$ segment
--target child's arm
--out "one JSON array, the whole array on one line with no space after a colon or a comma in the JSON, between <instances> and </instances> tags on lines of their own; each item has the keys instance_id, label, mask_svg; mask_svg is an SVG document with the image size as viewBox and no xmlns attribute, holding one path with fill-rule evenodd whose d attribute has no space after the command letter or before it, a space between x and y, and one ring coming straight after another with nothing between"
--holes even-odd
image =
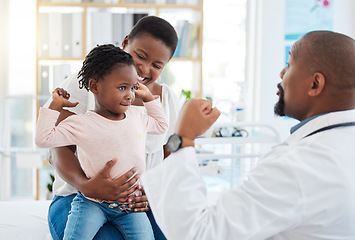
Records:
<instances>
[{"instance_id":1,"label":"child's arm","mask_svg":"<svg viewBox=\"0 0 355 240\"><path fill-rule=\"evenodd\" d=\"M62 88L58 88L53 91L52 96L52 101L50 104L48 109L44 108L40 108L36 131L35 142L39 147L45 147L47 148L64 146L73 144L73 136L75 136L76 132L75 124L79 125L78 123L74 122L67 124L56 127L56 123L63 107L74 107L79 103L72 103L68 101L70 94Z\"/></svg>"},{"instance_id":2,"label":"child's arm","mask_svg":"<svg viewBox=\"0 0 355 240\"><path fill-rule=\"evenodd\" d=\"M141 84L137 84L137 89L135 90L136 96L137 97L142 99L145 107L147 110L148 115L147 118L147 125L148 133L153 134L161 134L165 132L168 128L168 124L163 110L160 102L160 98L153 95L145 85Z\"/></svg>"},{"instance_id":3,"label":"child's arm","mask_svg":"<svg viewBox=\"0 0 355 240\"><path fill-rule=\"evenodd\" d=\"M61 111L63 107L75 107L78 103L79 102L73 103L67 100L70 98L70 95L65 89L61 88L56 88L52 93L52 101L49 106L49 109L55 110L60 112Z\"/></svg>"},{"instance_id":4,"label":"child's arm","mask_svg":"<svg viewBox=\"0 0 355 240\"><path fill-rule=\"evenodd\" d=\"M142 99L143 102L149 102L155 99L154 95L150 92L150 91L144 84L140 84L138 81L136 87L135 92L135 96L138 98Z\"/></svg>"}]
</instances>

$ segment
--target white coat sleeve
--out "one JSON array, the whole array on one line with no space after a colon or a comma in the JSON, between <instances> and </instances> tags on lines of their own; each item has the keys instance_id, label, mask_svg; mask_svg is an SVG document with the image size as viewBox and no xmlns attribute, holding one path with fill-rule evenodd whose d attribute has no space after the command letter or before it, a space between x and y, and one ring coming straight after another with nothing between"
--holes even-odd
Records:
<instances>
[{"instance_id":1,"label":"white coat sleeve","mask_svg":"<svg viewBox=\"0 0 355 240\"><path fill-rule=\"evenodd\" d=\"M266 239L294 226L300 221L302 213L302 199L298 183L295 181L293 172L282 159L270 157L255 171L249 175L249 179L240 186L221 195L215 205L209 206L205 185L200 175L194 149L190 148L184 148L172 154L162 163L145 173L142 177L142 182L152 210L158 225L169 240L189 239L208 240L249 239Z\"/></svg>"}]
</instances>

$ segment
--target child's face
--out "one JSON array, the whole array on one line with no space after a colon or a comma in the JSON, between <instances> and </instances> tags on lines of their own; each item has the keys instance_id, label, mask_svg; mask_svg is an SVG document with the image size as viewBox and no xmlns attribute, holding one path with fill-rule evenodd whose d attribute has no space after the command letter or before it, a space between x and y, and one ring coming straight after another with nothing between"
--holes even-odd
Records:
<instances>
[{"instance_id":1,"label":"child's face","mask_svg":"<svg viewBox=\"0 0 355 240\"><path fill-rule=\"evenodd\" d=\"M99 114L107 118L115 120L124 118L124 113L129 107L135 98L135 87L137 83L137 74L134 66L123 65L118 65L112 69L110 74L105 76L104 79L100 79L96 84L96 90L93 91L96 100L95 107L95 111Z\"/></svg>"},{"instance_id":2,"label":"child's face","mask_svg":"<svg viewBox=\"0 0 355 240\"><path fill-rule=\"evenodd\" d=\"M127 52L131 54L134 60L139 78L139 81L145 85L148 86L156 81L159 77L163 69L166 65L170 59L171 53L170 48L165 45L162 41L157 39L153 37L149 34L140 34L135 37L130 43L126 37L123 43L123 49Z\"/></svg>"}]
</instances>

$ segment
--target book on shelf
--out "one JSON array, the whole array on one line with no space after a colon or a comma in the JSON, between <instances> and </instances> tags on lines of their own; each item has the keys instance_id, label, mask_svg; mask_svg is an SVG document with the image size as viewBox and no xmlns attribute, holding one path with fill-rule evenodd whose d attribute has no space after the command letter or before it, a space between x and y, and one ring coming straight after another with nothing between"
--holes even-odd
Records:
<instances>
[{"instance_id":1,"label":"book on shelf","mask_svg":"<svg viewBox=\"0 0 355 240\"><path fill-rule=\"evenodd\" d=\"M83 14L79 12L75 12L77 13L72 13L72 20L71 37L72 57L77 58L83 57L83 27L82 29L83 23Z\"/></svg>"},{"instance_id":2,"label":"book on shelf","mask_svg":"<svg viewBox=\"0 0 355 240\"><path fill-rule=\"evenodd\" d=\"M92 51L90 50L99 45L111 43L112 43L112 13L110 12L103 11L99 11L97 12L91 12L89 15L87 22L88 32L87 30L88 35L87 40L88 40L87 45L87 52Z\"/></svg>"},{"instance_id":3,"label":"book on shelf","mask_svg":"<svg viewBox=\"0 0 355 240\"><path fill-rule=\"evenodd\" d=\"M38 82L39 90L39 94L43 96L50 96L50 89L49 74L50 76L49 69L49 65L39 65L38 68L38 72L39 76L38 77L39 81ZM39 104L42 106L45 104L46 100L41 99Z\"/></svg>"},{"instance_id":4,"label":"book on shelf","mask_svg":"<svg viewBox=\"0 0 355 240\"><path fill-rule=\"evenodd\" d=\"M53 58L57 58L62 57L62 14L60 13L54 12L49 14L49 57Z\"/></svg>"},{"instance_id":5,"label":"book on shelf","mask_svg":"<svg viewBox=\"0 0 355 240\"><path fill-rule=\"evenodd\" d=\"M133 25L134 25L142 18L149 15L147 14L149 13L134 13L133 16Z\"/></svg>"},{"instance_id":6,"label":"book on shelf","mask_svg":"<svg viewBox=\"0 0 355 240\"><path fill-rule=\"evenodd\" d=\"M167 0L155 0L155 3L158 4L166 4L167 2Z\"/></svg>"},{"instance_id":7,"label":"book on shelf","mask_svg":"<svg viewBox=\"0 0 355 240\"><path fill-rule=\"evenodd\" d=\"M72 14L70 13L63 13L62 16L62 52L61 56L64 57L72 57Z\"/></svg>"},{"instance_id":8,"label":"book on shelf","mask_svg":"<svg viewBox=\"0 0 355 240\"><path fill-rule=\"evenodd\" d=\"M122 13L112 13L112 38L113 36L112 43L116 46L121 46L122 44L122 42L125 36L122 30L122 23L124 18L124 14Z\"/></svg>"},{"instance_id":9,"label":"book on shelf","mask_svg":"<svg viewBox=\"0 0 355 240\"><path fill-rule=\"evenodd\" d=\"M125 36L129 34L132 28L134 23L133 14L131 13L125 13L123 19L122 23L122 27L123 35Z\"/></svg>"},{"instance_id":10,"label":"book on shelf","mask_svg":"<svg viewBox=\"0 0 355 240\"><path fill-rule=\"evenodd\" d=\"M74 58L82 57L82 52L83 46L82 41L82 33L83 15L79 12L74 13L39 13L39 29L38 52L39 57L45 57L56 58L67 57L65 58L76 57Z\"/></svg>"},{"instance_id":11,"label":"book on shelf","mask_svg":"<svg viewBox=\"0 0 355 240\"><path fill-rule=\"evenodd\" d=\"M40 25L39 32L38 49L38 53L39 57L48 57L49 55L49 14L47 13L40 13L39 16L39 21Z\"/></svg>"},{"instance_id":12,"label":"book on shelf","mask_svg":"<svg viewBox=\"0 0 355 240\"><path fill-rule=\"evenodd\" d=\"M71 73L71 65L69 64L55 64L57 65L53 65L53 71L52 75L53 79L53 88L57 86L60 86L64 79L66 79Z\"/></svg>"},{"instance_id":13,"label":"book on shelf","mask_svg":"<svg viewBox=\"0 0 355 240\"><path fill-rule=\"evenodd\" d=\"M180 20L175 27L176 30L178 35L178 42L176 50L174 54L174 57L195 57L195 49L197 48L198 42L198 32L199 26L186 20Z\"/></svg>"},{"instance_id":14,"label":"book on shelf","mask_svg":"<svg viewBox=\"0 0 355 240\"><path fill-rule=\"evenodd\" d=\"M99 12L93 12L89 14L88 21L88 51L98 45L110 43L120 47L125 36L129 34L132 28L137 21L141 18L148 15L147 13L114 13L101 11Z\"/></svg>"},{"instance_id":15,"label":"book on shelf","mask_svg":"<svg viewBox=\"0 0 355 240\"><path fill-rule=\"evenodd\" d=\"M39 91L41 95L48 95L50 94L49 75L50 75L49 70L49 65L41 65L37 66L39 67Z\"/></svg>"}]
</instances>

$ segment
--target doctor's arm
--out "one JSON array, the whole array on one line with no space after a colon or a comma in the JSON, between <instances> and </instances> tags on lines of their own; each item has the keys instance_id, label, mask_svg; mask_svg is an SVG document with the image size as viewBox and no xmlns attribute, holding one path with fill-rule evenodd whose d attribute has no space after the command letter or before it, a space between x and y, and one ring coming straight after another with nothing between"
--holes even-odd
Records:
<instances>
[{"instance_id":1,"label":"doctor's arm","mask_svg":"<svg viewBox=\"0 0 355 240\"><path fill-rule=\"evenodd\" d=\"M182 144L183 148L172 154L162 163L150 170L142 176L142 182L152 210L158 224L161 228L168 239L195 239L195 233L207 202L207 198L205 186L199 174L195 167L197 163L193 146L193 140L207 130L215 121L219 117L220 113L217 109L213 108L210 101L199 99L193 99L186 101L180 112L179 118L177 122L175 134L182 136Z\"/></svg>"},{"instance_id":2,"label":"doctor's arm","mask_svg":"<svg viewBox=\"0 0 355 240\"><path fill-rule=\"evenodd\" d=\"M185 147L173 153L162 163L142 175L143 185L156 221L167 238L171 240L180 239L224 240L229 239L266 239L287 229L296 226L302 215L302 200L298 182L295 180L293 170L285 160L293 156L293 152L277 157L272 155L260 163L257 170L250 173L247 180L237 188L222 194L215 205L209 204L205 183L201 178L194 148L190 147ZM183 106L177 125L176 133L189 139L194 139L203 133L219 116L218 110L212 108L210 103L199 100L191 100Z\"/></svg>"}]
</instances>

